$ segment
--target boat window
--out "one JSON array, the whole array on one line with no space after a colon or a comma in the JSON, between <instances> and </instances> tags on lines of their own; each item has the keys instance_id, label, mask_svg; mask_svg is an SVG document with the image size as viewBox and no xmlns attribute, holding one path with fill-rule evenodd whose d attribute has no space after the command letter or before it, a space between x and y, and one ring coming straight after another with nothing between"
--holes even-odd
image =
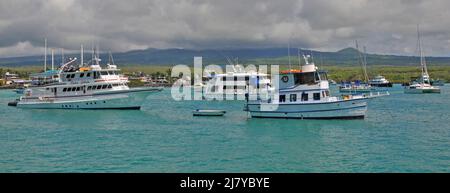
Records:
<instances>
[{"instance_id":1,"label":"boat window","mask_svg":"<svg viewBox=\"0 0 450 193\"><path fill-rule=\"evenodd\" d=\"M96 86L92 86L92 90L96 90Z\"/></svg>"},{"instance_id":2,"label":"boat window","mask_svg":"<svg viewBox=\"0 0 450 193\"><path fill-rule=\"evenodd\" d=\"M90 77L91 73L87 73L86 77Z\"/></svg>"},{"instance_id":3,"label":"boat window","mask_svg":"<svg viewBox=\"0 0 450 193\"><path fill-rule=\"evenodd\" d=\"M106 89L107 87L107 85L103 85L102 88L102 89Z\"/></svg>"},{"instance_id":4,"label":"boat window","mask_svg":"<svg viewBox=\"0 0 450 193\"><path fill-rule=\"evenodd\" d=\"M71 78L75 78L75 74L71 74Z\"/></svg>"},{"instance_id":5,"label":"boat window","mask_svg":"<svg viewBox=\"0 0 450 193\"><path fill-rule=\"evenodd\" d=\"M295 73L294 76L295 83L296 85L303 84L314 84L316 83L316 79L317 77L315 72L310 72L308 73Z\"/></svg>"},{"instance_id":6,"label":"boat window","mask_svg":"<svg viewBox=\"0 0 450 193\"><path fill-rule=\"evenodd\" d=\"M99 89L101 89L101 85L98 85L97 87L97 91Z\"/></svg>"},{"instance_id":7,"label":"boat window","mask_svg":"<svg viewBox=\"0 0 450 193\"><path fill-rule=\"evenodd\" d=\"M280 95L279 100L279 102L285 102L286 98L285 95Z\"/></svg>"},{"instance_id":8,"label":"boat window","mask_svg":"<svg viewBox=\"0 0 450 193\"><path fill-rule=\"evenodd\" d=\"M66 77L68 80L70 78L70 74L67 74Z\"/></svg>"},{"instance_id":9,"label":"boat window","mask_svg":"<svg viewBox=\"0 0 450 193\"><path fill-rule=\"evenodd\" d=\"M296 102L297 98L297 94L290 94L290 102Z\"/></svg>"},{"instance_id":10,"label":"boat window","mask_svg":"<svg viewBox=\"0 0 450 193\"><path fill-rule=\"evenodd\" d=\"M308 101L308 93L302 93L301 98L302 101Z\"/></svg>"},{"instance_id":11,"label":"boat window","mask_svg":"<svg viewBox=\"0 0 450 193\"><path fill-rule=\"evenodd\" d=\"M249 81L249 76L245 76L245 81Z\"/></svg>"},{"instance_id":12,"label":"boat window","mask_svg":"<svg viewBox=\"0 0 450 193\"><path fill-rule=\"evenodd\" d=\"M84 77L84 73L81 73L80 76L80 78Z\"/></svg>"},{"instance_id":13,"label":"boat window","mask_svg":"<svg viewBox=\"0 0 450 193\"><path fill-rule=\"evenodd\" d=\"M115 87L119 86L119 84L113 84L114 88Z\"/></svg>"},{"instance_id":14,"label":"boat window","mask_svg":"<svg viewBox=\"0 0 450 193\"><path fill-rule=\"evenodd\" d=\"M313 99L316 100L320 100L320 93L313 93Z\"/></svg>"},{"instance_id":15,"label":"boat window","mask_svg":"<svg viewBox=\"0 0 450 193\"><path fill-rule=\"evenodd\" d=\"M77 87L76 91L80 91L82 89L79 87Z\"/></svg>"},{"instance_id":16,"label":"boat window","mask_svg":"<svg viewBox=\"0 0 450 193\"><path fill-rule=\"evenodd\" d=\"M76 87L74 87L70 90L73 91L77 90L76 89Z\"/></svg>"},{"instance_id":17,"label":"boat window","mask_svg":"<svg viewBox=\"0 0 450 193\"><path fill-rule=\"evenodd\" d=\"M101 71L101 75L108 75L108 72L106 71Z\"/></svg>"},{"instance_id":18,"label":"boat window","mask_svg":"<svg viewBox=\"0 0 450 193\"><path fill-rule=\"evenodd\" d=\"M90 86L88 86L87 90L91 90L92 87Z\"/></svg>"},{"instance_id":19,"label":"boat window","mask_svg":"<svg viewBox=\"0 0 450 193\"><path fill-rule=\"evenodd\" d=\"M112 88L112 85L110 84L109 83L108 88Z\"/></svg>"}]
</instances>

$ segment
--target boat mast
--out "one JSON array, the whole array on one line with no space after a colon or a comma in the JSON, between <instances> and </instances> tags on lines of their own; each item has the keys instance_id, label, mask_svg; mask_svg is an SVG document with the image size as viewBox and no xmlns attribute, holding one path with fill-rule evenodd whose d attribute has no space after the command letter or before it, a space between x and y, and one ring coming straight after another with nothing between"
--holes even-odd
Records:
<instances>
[{"instance_id":1,"label":"boat mast","mask_svg":"<svg viewBox=\"0 0 450 193\"><path fill-rule=\"evenodd\" d=\"M419 53L420 57L421 68L422 72L422 84L426 84L425 83L424 77L428 77L428 80L429 78L429 76L427 71L426 62L423 52L421 44L422 44L421 39L419 28L419 25L417 25L418 44ZM428 81L429 84L429 80Z\"/></svg>"},{"instance_id":2,"label":"boat mast","mask_svg":"<svg viewBox=\"0 0 450 193\"><path fill-rule=\"evenodd\" d=\"M62 58L61 65L65 64L64 63L64 57L65 59L64 54L64 48L61 48L61 60Z\"/></svg>"},{"instance_id":3,"label":"boat mast","mask_svg":"<svg viewBox=\"0 0 450 193\"><path fill-rule=\"evenodd\" d=\"M368 78L367 73L365 67L364 60L359 49L358 43L356 39L355 41L356 47L358 54L359 55L358 60L361 66L363 75L366 82L367 84L368 82Z\"/></svg>"},{"instance_id":4,"label":"boat mast","mask_svg":"<svg viewBox=\"0 0 450 193\"><path fill-rule=\"evenodd\" d=\"M299 70L301 70L301 59L300 52L301 52L300 48L298 48L298 51L297 55L298 53L299 66Z\"/></svg>"},{"instance_id":5,"label":"boat mast","mask_svg":"<svg viewBox=\"0 0 450 193\"><path fill-rule=\"evenodd\" d=\"M52 47L51 51L52 57L51 69L54 70L54 50Z\"/></svg>"},{"instance_id":6,"label":"boat mast","mask_svg":"<svg viewBox=\"0 0 450 193\"><path fill-rule=\"evenodd\" d=\"M290 71L292 69L290 55L290 42L288 39L288 55L289 67Z\"/></svg>"},{"instance_id":7,"label":"boat mast","mask_svg":"<svg viewBox=\"0 0 450 193\"><path fill-rule=\"evenodd\" d=\"M44 53L45 51L44 56L44 73L46 71L47 63L47 38L45 38L45 49Z\"/></svg>"},{"instance_id":8,"label":"boat mast","mask_svg":"<svg viewBox=\"0 0 450 193\"><path fill-rule=\"evenodd\" d=\"M367 60L366 56L367 56L366 48L367 47L363 46L363 53L364 69L366 82L368 85L368 80L369 78L368 79L367 66Z\"/></svg>"},{"instance_id":9,"label":"boat mast","mask_svg":"<svg viewBox=\"0 0 450 193\"><path fill-rule=\"evenodd\" d=\"M80 55L81 59L81 66L84 66L84 55L83 46L81 43L81 52L80 53L81 57Z\"/></svg>"}]
</instances>

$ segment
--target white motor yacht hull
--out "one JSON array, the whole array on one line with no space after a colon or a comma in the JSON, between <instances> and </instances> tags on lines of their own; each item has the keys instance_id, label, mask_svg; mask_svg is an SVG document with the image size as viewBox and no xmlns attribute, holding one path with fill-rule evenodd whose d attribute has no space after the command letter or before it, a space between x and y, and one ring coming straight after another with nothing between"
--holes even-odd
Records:
<instances>
[{"instance_id":1,"label":"white motor yacht hull","mask_svg":"<svg viewBox=\"0 0 450 193\"><path fill-rule=\"evenodd\" d=\"M408 94L416 94L433 93L441 93L440 88L419 88L413 89L409 88L405 88L404 92Z\"/></svg>"},{"instance_id":2,"label":"white motor yacht hull","mask_svg":"<svg viewBox=\"0 0 450 193\"><path fill-rule=\"evenodd\" d=\"M367 110L367 98L364 99L346 100L331 102L306 103L302 104L279 104L278 108L274 111L261 111L261 104L248 104L248 110L252 118L279 118L302 119L353 119L364 118Z\"/></svg>"},{"instance_id":3,"label":"white motor yacht hull","mask_svg":"<svg viewBox=\"0 0 450 193\"><path fill-rule=\"evenodd\" d=\"M64 97L43 97L23 98L18 101L16 105L18 108L39 109L140 109L146 97L150 94L162 89L150 88L136 88L134 89L125 90L119 91L110 91L101 93L97 93L93 95L76 96Z\"/></svg>"}]
</instances>

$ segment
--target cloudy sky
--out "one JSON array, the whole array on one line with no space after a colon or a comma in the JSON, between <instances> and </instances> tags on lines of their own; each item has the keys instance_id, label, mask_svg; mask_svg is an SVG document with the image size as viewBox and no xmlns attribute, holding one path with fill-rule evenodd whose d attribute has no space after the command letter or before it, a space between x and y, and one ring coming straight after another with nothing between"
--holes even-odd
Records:
<instances>
[{"instance_id":1,"label":"cloudy sky","mask_svg":"<svg viewBox=\"0 0 450 193\"><path fill-rule=\"evenodd\" d=\"M355 39L366 45L368 52L375 53L413 55L416 51L416 25L420 25L426 54L436 56L450 56L450 1L446 0L276 0L126 0L0 0L0 57L43 54L44 38L48 38L48 46L70 50L77 50L81 43L90 48L92 44L99 44L101 50L110 50L114 52L150 48L186 48L193 49L222 48L287 47L288 42L294 47L308 48L326 51L334 51L353 45Z\"/></svg>"}]
</instances>

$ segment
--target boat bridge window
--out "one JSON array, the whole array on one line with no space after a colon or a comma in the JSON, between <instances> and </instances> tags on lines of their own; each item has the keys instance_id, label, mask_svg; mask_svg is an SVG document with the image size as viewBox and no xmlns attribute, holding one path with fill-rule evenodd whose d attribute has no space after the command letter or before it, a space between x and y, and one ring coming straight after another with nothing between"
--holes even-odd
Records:
<instances>
[{"instance_id":1,"label":"boat bridge window","mask_svg":"<svg viewBox=\"0 0 450 193\"><path fill-rule=\"evenodd\" d=\"M67 88L63 88L63 92L66 92L67 90Z\"/></svg>"},{"instance_id":2,"label":"boat bridge window","mask_svg":"<svg viewBox=\"0 0 450 193\"><path fill-rule=\"evenodd\" d=\"M102 88L102 89L106 89L107 87L107 85L103 85Z\"/></svg>"},{"instance_id":3,"label":"boat bridge window","mask_svg":"<svg viewBox=\"0 0 450 193\"><path fill-rule=\"evenodd\" d=\"M112 85L110 84L109 83L108 88L112 88Z\"/></svg>"},{"instance_id":4,"label":"boat bridge window","mask_svg":"<svg viewBox=\"0 0 450 193\"><path fill-rule=\"evenodd\" d=\"M76 91L80 91L82 89L79 87L77 87Z\"/></svg>"},{"instance_id":5,"label":"boat bridge window","mask_svg":"<svg viewBox=\"0 0 450 193\"><path fill-rule=\"evenodd\" d=\"M97 86L97 90L101 89L101 87L103 86L99 85Z\"/></svg>"},{"instance_id":6,"label":"boat bridge window","mask_svg":"<svg viewBox=\"0 0 450 193\"><path fill-rule=\"evenodd\" d=\"M90 86L88 86L87 90L91 90L92 87Z\"/></svg>"},{"instance_id":7,"label":"boat bridge window","mask_svg":"<svg viewBox=\"0 0 450 193\"><path fill-rule=\"evenodd\" d=\"M70 78L70 74L67 74L66 77L68 80Z\"/></svg>"},{"instance_id":8,"label":"boat bridge window","mask_svg":"<svg viewBox=\"0 0 450 193\"><path fill-rule=\"evenodd\" d=\"M308 72L310 73L295 73L294 76L295 83L296 85L303 84L314 84L318 81L320 80L317 74L318 73L312 72Z\"/></svg>"},{"instance_id":9,"label":"boat bridge window","mask_svg":"<svg viewBox=\"0 0 450 193\"><path fill-rule=\"evenodd\" d=\"M316 100L320 100L320 93L313 93L313 99Z\"/></svg>"},{"instance_id":10,"label":"boat bridge window","mask_svg":"<svg viewBox=\"0 0 450 193\"><path fill-rule=\"evenodd\" d=\"M286 96L284 95L280 95L279 100L279 102L285 102L286 98Z\"/></svg>"},{"instance_id":11,"label":"boat bridge window","mask_svg":"<svg viewBox=\"0 0 450 193\"><path fill-rule=\"evenodd\" d=\"M71 78L75 78L75 74L71 74Z\"/></svg>"},{"instance_id":12,"label":"boat bridge window","mask_svg":"<svg viewBox=\"0 0 450 193\"><path fill-rule=\"evenodd\" d=\"M80 76L80 78L84 77L84 73L81 73Z\"/></svg>"},{"instance_id":13,"label":"boat bridge window","mask_svg":"<svg viewBox=\"0 0 450 193\"><path fill-rule=\"evenodd\" d=\"M91 72L87 73L86 77L90 77L91 73L89 73Z\"/></svg>"},{"instance_id":14,"label":"boat bridge window","mask_svg":"<svg viewBox=\"0 0 450 193\"><path fill-rule=\"evenodd\" d=\"M309 99L308 94L309 93L302 93L301 98L302 101L308 101L308 97Z\"/></svg>"},{"instance_id":15,"label":"boat bridge window","mask_svg":"<svg viewBox=\"0 0 450 193\"><path fill-rule=\"evenodd\" d=\"M100 74L103 75L108 75L108 72L106 71L101 71Z\"/></svg>"},{"instance_id":16,"label":"boat bridge window","mask_svg":"<svg viewBox=\"0 0 450 193\"><path fill-rule=\"evenodd\" d=\"M72 92L76 90L76 87L74 87L72 88L71 89Z\"/></svg>"},{"instance_id":17,"label":"boat bridge window","mask_svg":"<svg viewBox=\"0 0 450 193\"><path fill-rule=\"evenodd\" d=\"M290 94L290 102L296 102L297 100L297 94Z\"/></svg>"}]
</instances>

